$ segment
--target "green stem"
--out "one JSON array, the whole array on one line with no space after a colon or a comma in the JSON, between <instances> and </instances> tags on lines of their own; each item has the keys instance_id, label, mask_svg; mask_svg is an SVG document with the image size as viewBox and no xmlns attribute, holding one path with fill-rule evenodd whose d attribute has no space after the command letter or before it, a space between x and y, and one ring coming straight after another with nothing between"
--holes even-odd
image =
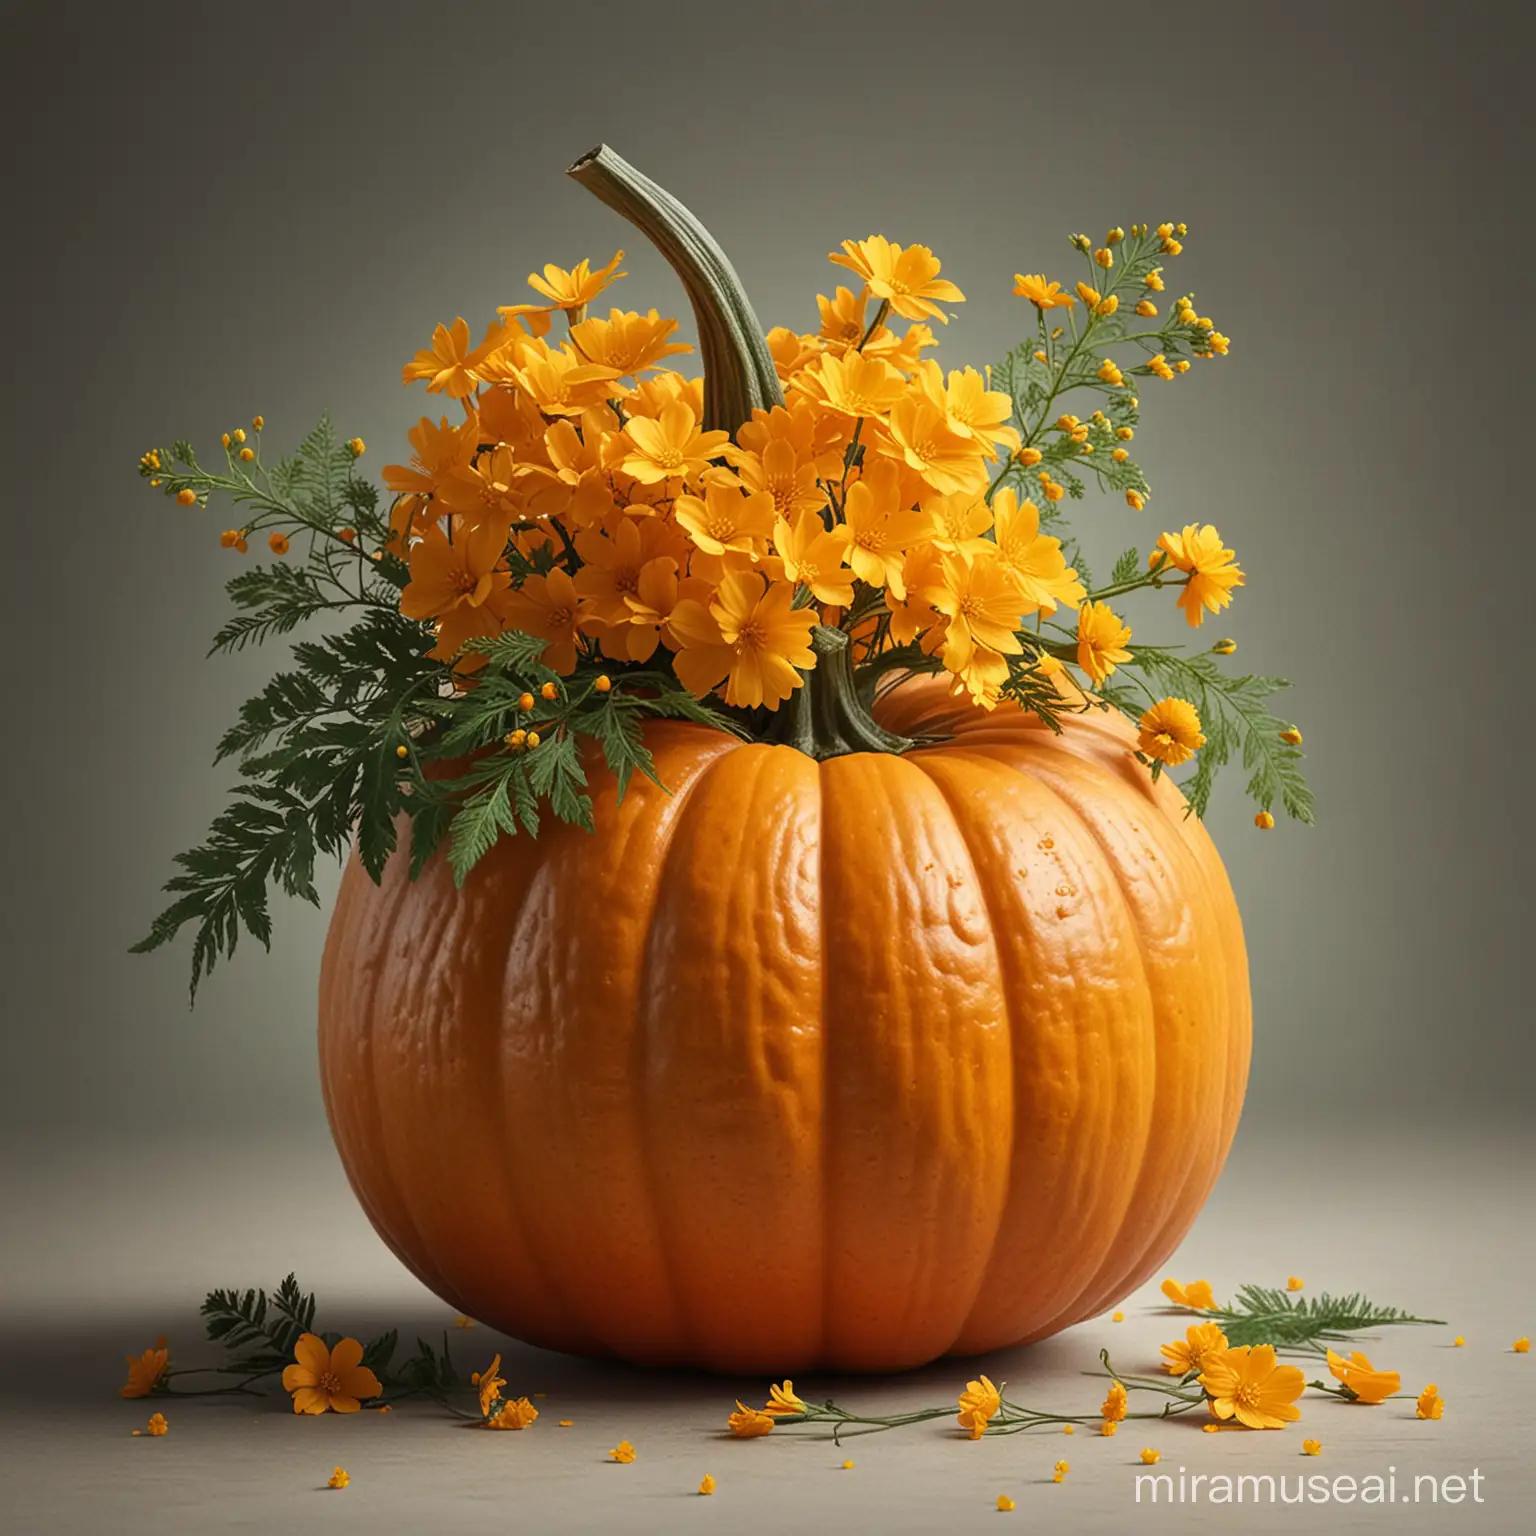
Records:
<instances>
[{"instance_id":1,"label":"green stem","mask_svg":"<svg viewBox=\"0 0 1536 1536\"><path fill-rule=\"evenodd\" d=\"M688 209L603 144L573 164L567 173L641 230L680 276L694 310L705 377L704 428L734 433L757 410L784 404L777 373L758 320L735 271L715 240Z\"/></svg>"},{"instance_id":2,"label":"green stem","mask_svg":"<svg viewBox=\"0 0 1536 1536\"><path fill-rule=\"evenodd\" d=\"M768 740L791 746L818 761L859 752L903 753L915 745L912 739L893 734L877 724L858 695L851 660L851 645L847 633L820 624L811 631L811 646L817 657L817 666L803 673L804 683L776 713Z\"/></svg>"}]
</instances>

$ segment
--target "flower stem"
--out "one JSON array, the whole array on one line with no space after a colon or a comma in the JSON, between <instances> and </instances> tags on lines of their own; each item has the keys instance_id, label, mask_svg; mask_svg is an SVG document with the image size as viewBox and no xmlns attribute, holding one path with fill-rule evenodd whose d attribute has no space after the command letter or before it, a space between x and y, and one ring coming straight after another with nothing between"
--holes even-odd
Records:
<instances>
[{"instance_id":1,"label":"flower stem","mask_svg":"<svg viewBox=\"0 0 1536 1536\"><path fill-rule=\"evenodd\" d=\"M835 757L860 752L904 753L915 744L913 740L885 730L873 718L858 695L852 666L850 637L843 631L819 624L811 631L811 646L817 657L817 666L803 673L804 683L776 713L767 740L793 747L820 762Z\"/></svg>"}]
</instances>

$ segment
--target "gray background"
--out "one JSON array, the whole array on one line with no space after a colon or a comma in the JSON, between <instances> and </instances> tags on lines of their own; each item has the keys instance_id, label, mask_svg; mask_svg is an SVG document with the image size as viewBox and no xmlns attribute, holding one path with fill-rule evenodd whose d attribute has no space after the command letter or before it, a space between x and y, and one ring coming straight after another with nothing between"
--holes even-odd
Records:
<instances>
[{"instance_id":1,"label":"gray background","mask_svg":"<svg viewBox=\"0 0 1536 1536\"><path fill-rule=\"evenodd\" d=\"M202 659L237 558L217 547L223 512L183 513L137 482L142 450L182 434L204 447L258 411L281 447L329 408L377 474L427 403L397 372L438 322L521 299L529 269L629 250L617 303L683 312L678 283L563 167L604 139L695 208L735 260L764 323L814 327L814 294L838 280L824 253L870 231L933 245L969 299L942 338L948 364L987 362L1021 335L1030 313L1009 291L1015 270L1067 270L1066 231L1171 217L1191 227L1168 297L1188 286L1233 340L1231 359L1146 391L1138 446L1157 495L1142 515L1100 501L1077 517L1097 564L1184 521L1215 521L1251 574L1226 625L1251 665L1291 676L1321 813L1318 829L1258 834L1232 781L1210 816L1248 923L1258 1024L1253 1083L1236 1163L1263 1206L1265 1167L1306 1168L1361 1228L1400 1185L1400 1240L1417 1246L1403 1146L1456 1173L1445 1200L1487 1189L1488 1259L1518 1289L1495 1229L1528 1216L1532 1044L1525 967L1530 854L1531 335L1528 86L1531 26L1510 7L1418 5L608 5L16 5L4 11L6 569L8 664L6 1006L0 1096L8 1199L4 1299L17 1316L57 1296L155 1300L160 1319L218 1279L237 1253L310 1266L364 1296L406 1285L348 1204L324 1131L313 1056L314 990L324 915L279 905L274 958L243 951L186 1010L187 948L131 958L173 854L199 838L227 782L208 766L217 734L278 658ZM1141 604L1139 632L1175 639L1177 613ZM1386 1271L1414 1257L1376 1234ZM1227 1283L1256 1276L1224 1247ZM1443 1278L1482 1259L1452 1247Z\"/></svg>"}]
</instances>

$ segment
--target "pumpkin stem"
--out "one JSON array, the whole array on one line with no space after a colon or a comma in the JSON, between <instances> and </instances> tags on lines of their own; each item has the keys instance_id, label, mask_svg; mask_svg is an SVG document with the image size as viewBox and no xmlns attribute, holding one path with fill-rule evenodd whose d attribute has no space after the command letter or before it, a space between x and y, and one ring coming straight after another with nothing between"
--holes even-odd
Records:
<instances>
[{"instance_id":1,"label":"pumpkin stem","mask_svg":"<svg viewBox=\"0 0 1536 1536\"><path fill-rule=\"evenodd\" d=\"M567 173L641 230L680 276L692 305L699 337L705 384L703 428L734 433L754 411L784 404L777 373L759 323L737 275L717 243L691 212L603 144L572 164Z\"/></svg>"},{"instance_id":2,"label":"pumpkin stem","mask_svg":"<svg viewBox=\"0 0 1536 1536\"><path fill-rule=\"evenodd\" d=\"M849 635L840 630L819 624L811 631L811 646L817 657L817 666L801 674L805 681L777 711L765 740L793 747L818 761L859 752L903 753L916 744L913 739L894 734L878 725L859 696L853 672Z\"/></svg>"}]
</instances>

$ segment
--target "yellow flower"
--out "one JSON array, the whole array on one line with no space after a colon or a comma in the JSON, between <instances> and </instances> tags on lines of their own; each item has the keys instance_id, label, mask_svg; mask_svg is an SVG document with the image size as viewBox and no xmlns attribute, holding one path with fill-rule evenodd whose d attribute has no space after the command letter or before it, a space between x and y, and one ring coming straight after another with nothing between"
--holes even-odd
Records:
<instances>
[{"instance_id":1,"label":"yellow flower","mask_svg":"<svg viewBox=\"0 0 1536 1536\"><path fill-rule=\"evenodd\" d=\"M343 1467L336 1466L327 1481L327 1487L334 1489L344 1489L350 1484L350 1476Z\"/></svg>"},{"instance_id":2,"label":"yellow flower","mask_svg":"<svg viewBox=\"0 0 1536 1536\"><path fill-rule=\"evenodd\" d=\"M633 376L657 366L664 357L693 352L691 345L668 340L678 326L678 320L662 317L654 307L645 315L613 308L607 320L587 319L571 328L571 341L590 362L612 370L619 376Z\"/></svg>"},{"instance_id":3,"label":"yellow flower","mask_svg":"<svg viewBox=\"0 0 1536 1536\"><path fill-rule=\"evenodd\" d=\"M485 1372L472 1372L470 1382L478 1387L480 1408L483 1417L489 1416L493 1405L499 1397L501 1387L505 1385L505 1380L498 1373L502 1357L498 1352Z\"/></svg>"},{"instance_id":4,"label":"yellow flower","mask_svg":"<svg viewBox=\"0 0 1536 1536\"><path fill-rule=\"evenodd\" d=\"M1118 1431L1119 1425L1117 1420L1111 1419L1106 1419L1101 1423L1100 1430L1101 1437L1113 1437Z\"/></svg>"},{"instance_id":5,"label":"yellow flower","mask_svg":"<svg viewBox=\"0 0 1536 1536\"><path fill-rule=\"evenodd\" d=\"M1288 1278L1286 1287L1289 1292L1298 1292L1303 1289L1305 1283L1303 1279L1293 1275ZM1283 740L1286 733L1282 733ZM1299 742L1299 733L1296 733L1298 738Z\"/></svg>"},{"instance_id":6,"label":"yellow flower","mask_svg":"<svg viewBox=\"0 0 1536 1536\"><path fill-rule=\"evenodd\" d=\"M704 487L703 499L691 495L679 496L673 505L677 522L687 532L696 546L707 553L719 556L734 550L756 561L775 531L775 510L773 498L765 492L747 493L733 485L712 483Z\"/></svg>"},{"instance_id":7,"label":"yellow flower","mask_svg":"<svg viewBox=\"0 0 1536 1536\"><path fill-rule=\"evenodd\" d=\"M826 495L818 483L816 465L813 459L802 460L792 442L776 438L765 443L761 452L737 451L735 469L737 480L748 492L765 492L772 496L777 516L791 521L801 512L819 512L826 504Z\"/></svg>"},{"instance_id":8,"label":"yellow flower","mask_svg":"<svg viewBox=\"0 0 1536 1536\"><path fill-rule=\"evenodd\" d=\"M935 361L920 363L915 371L915 382L925 395L945 413L948 426L956 433L971 436L987 457L995 457L995 445L1001 445L1011 452L1019 447L1019 433L1009 424L1014 408L1013 398L1004 392L988 390L984 375L969 367L952 371L945 377Z\"/></svg>"},{"instance_id":9,"label":"yellow flower","mask_svg":"<svg viewBox=\"0 0 1536 1536\"><path fill-rule=\"evenodd\" d=\"M906 551L926 537L931 530L930 520L916 511L899 506L894 476L870 475L849 486L844 508L844 521L832 532L847 543L847 560L857 578L874 587L888 587L898 601L906 597L903 568Z\"/></svg>"},{"instance_id":10,"label":"yellow flower","mask_svg":"<svg viewBox=\"0 0 1536 1536\"><path fill-rule=\"evenodd\" d=\"M452 543L441 527L426 527L410 549L410 581L400 597L400 608L405 617L421 620L444 617L460 607L478 608L510 583L510 574L500 567L505 541L505 530L492 524L471 530L459 528Z\"/></svg>"},{"instance_id":11,"label":"yellow flower","mask_svg":"<svg viewBox=\"0 0 1536 1536\"><path fill-rule=\"evenodd\" d=\"M1165 285L1160 273L1162 269L1155 269L1144 278L1144 286L1151 291L1160 292L1164 290Z\"/></svg>"},{"instance_id":12,"label":"yellow flower","mask_svg":"<svg viewBox=\"0 0 1536 1536\"><path fill-rule=\"evenodd\" d=\"M792 609L793 588L784 582L766 583L762 577L750 572L726 574L707 609L698 599L682 599L671 612L668 626L681 647L674 660L674 671L683 685L701 697L724 680L724 699L733 706L777 708L803 681L799 670L816 664L808 639L817 617L813 609Z\"/></svg>"},{"instance_id":13,"label":"yellow flower","mask_svg":"<svg viewBox=\"0 0 1536 1536\"><path fill-rule=\"evenodd\" d=\"M1112 386L1123 383L1123 374L1117 365L1110 358L1104 358L1097 372L1097 377L1102 381Z\"/></svg>"},{"instance_id":14,"label":"yellow flower","mask_svg":"<svg viewBox=\"0 0 1536 1536\"><path fill-rule=\"evenodd\" d=\"M1205 1358L1225 1350L1229 1347L1227 1338L1219 1325L1212 1321L1189 1326L1184 1341L1173 1341L1162 1346L1160 1352L1165 1359L1168 1373L1178 1376L1200 1372Z\"/></svg>"},{"instance_id":15,"label":"yellow flower","mask_svg":"<svg viewBox=\"0 0 1536 1536\"><path fill-rule=\"evenodd\" d=\"M1165 532L1159 538L1158 547L1168 555L1170 568L1190 573L1188 581L1177 601L1191 627L1200 627L1206 611L1216 614L1231 603L1233 590L1245 584L1245 574L1235 563L1234 551L1224 548L1215 526L1190 524L1177 534Z\"/></svg>"},{"instance_id":16,"label":"yellow flower","mask_svg":"<svg viewBox=\"0 0 1536 1536\"><path fill-rule=\"evenodd\" d=\"M1444 1403L1436 1384L1432 1383L1427 1385L1418 1398L1416 1404L1416 1417L1422 1420L1439 1420L1443 1417Z\"/></svg>"},{"instance_id":17,"label":"yellow flower","mask_svg":"<svg viewBox=\"0 0 1536 1536\"><path fill-rule=\"evenodd\" d=\"M402 369L402 380L407 385L418 380L426 380L428 393L447 393L451 398L463 399L473 393L481 380L479 371L489 356L509 340L505 326L493 323L478 347L470 348L468 323L460 316L449 327L439 324L435 329L431 346L418 352Z\"/></svg>"},{"instance_id":18,"label":"yellow flower","mask_svg":"<svg viewBox=\"0 0 1536 1536\"><path fill-rule=\"evenodd\" d=\"M1065 1460L1058 1460L1055 1464L1053 1469L1056 1473L1064 1476L1070 1472L1070 1464Z\"/></svg>"},{"instance_id":19,"label":"yellow flower","mask_svg":"<svg viewBox=\"0 0 1536 1536\"><path fill-rule=\"evenodd\" d=\"M1160 1460L1160 1452L1151 1448L1143 1448L1140 1454L1140 1459L1143 1464L1150 1465L1157 1464Z\"/></svg>"},{"instance_id":20,"label":"yellow flower","mask_svg":"<svg viewBox=\"0 0 1536 1536\"><path fill-rule=\"evenodd\" d=\"M951 426L946 412L923 394L908 394L892 407L887 425L889 436L878 444L881 452L906 463L940 494L982 489L987 481L982 447L971 433L959 433Z\"/></svg>"},{"instance_id":21,"label":"yellow flower","mask_svg":"<svg viewBox=\"0 0 1536 1536\"><path fill-rule=\"evenodd\" d=\"M1303 742L1303 733L1295 727L1288 727L1279 732L1279 738L1283 743L1293 746L1300 746ZM1288 1284L1288 1289L1301 1289L1300 1283L1299 1283L1293 1286Z\"/></svg>"},{"instance_id":22,"label":"yellow flower","mask_svg":"<svg viewBox=\"0 0 1536 1536\"><path fill-rule=\"evenodd\" d=\"M1212 1288L1208 1281L1198 1280L1184 1286L1170 1278L1162 1281L1161 1292L1176 1306L1182 1306L1197 1310L1213 1310L1216 1304Z\"/></svg>"},{"instance_id":23,"label":"yellow flower","mask_svg":"<svg viewBox=\"0 0 1536 1536\"><path fill-rule=\"evenodd\" d=\"M616 1462L623 1464L633 1463L636 1458L636 1450L628 1440L623 1440L615 1447L610 1450L610 1458Z\"/></svg>"},{"instance_id":24,"label":"yellow flower","mask_svg":"<svg viewBox=\"0 0 1536 1536\"><path fill-rule=\"evenodd\" d=\"M944 557L934 582L920 593L924 600L948 619L943 642L943 661L949 670L958 674L968 668L978 647L1003 655L1022 653L1022 646L1014 632L1019 623L1020 605L1018 591L996 560L968 560L962 557Z\"/></svg>"},{"instance_id":25,"label":"yellow flower","mask_svg":"<svg viewBox=\"0 0 1536 1536\"><path fill-rule=\"evenodd\" d=\"M161 1382L169 1366L169 1351L162 1335L155 1347L144 1350L139 1357L125 1356L128 1372L127 1382L120 1388L119 1395L125 1399L140 1398L150 1395Z\"/></svg>"},{"instance_id":26,"label":"yellow flower","mask_svg":"<svg viewBox=\"0 0 1536 1536\"><path fill-rule=\"evenodd\" d=\"M1041 312L1058 307L1071 307L1076 301L1073 296L1064 292L1059 283L1047 280L1044 274L1015 274L1014 295L1028 298Z\"/></svg>"},{"instance_id":27,"label":"yellow flower","mask_svg":"<svg viewBox=\"0 0 1536 1536\"><path fill-rule=\"evenodd\" d=\"M1356 1350L1346 1359L1329 1349L1326 1357L1330 1372L1346 1389L1353 1400L1370 1405L1376 1405L1397 1392L1401 1384L1400 1373L1376 1370L1368 1357Z\"/></svg>"},{"instance_id":28,"label":"yellow flower","mask_svg":"<svg viewBox=\"0 0 1536 1536\"><path fill-rule=\"evenodd\" d=\"M1113 1381L1101 1406L1101 1415L1106 1422L1117 1422L1125 1419L1128 1403L1128 1397L1126 1389L1119 1381Z\"/></svg>"},{"instance_id":29,"label":"yellow flower","mask_svg":"<svg viewBox=\"0 0 1536 1536\"><path fill-rule=\"evenodd\" d=\"M485 1419L486 1428L495 1430L521 1430L532 1424L539 1416L539 1412L526 1396L503 1404L499 1411Z\"/></svg>"},{"instance_id":30,"label":"yellow flower","mask_svg":"<svg viewBox=\"0 0 1536 1536\"><path fill-rule=\"evenodd\" d=\"M1261 830L1272 830L1275 825L1275 819L1270 811L1259 811L1254 818L1255 825Z\"/></svg>"},{"instance_id":31,"label":"yellow flower","mask_svg":"<svg viewBox=\"0 0 1536 1536\"><path fill-rule=\"evenodd\" d=\"M1151 300L1143 299L1136 304L1135 313L1139 316L1145 318L1155 317L1158 312L1157 307Z\"/></svg>"},{"instance_id":32,"label":"yellow flower","mask_svg":"<svg viewBox=\"0 0 1536 1536\"><path fill-rule=\"evenodd\" d=\"M1093 260L1103 269L1107 270L1113 267L1114 261L1113 252L1106 247L1094 251Z\"/></svg>"},{"instance_id":33,"label":"yellow flower","mask_svg":"<svg viewBox=\"0 0 1536 1536\"><path fill-rule=\"evenodd\" d=\"M1095 685L1100 684L1121 664L1132 660L1132 653L1125 648L1132 632L1105 602L1093 602L1081 607L1078 614L1077 655L1078 664Z\"/></svg>"},{"instance_id":34,"label":"yellow flower","mask_svg":"<svg viewBox=\"0 0 1536 1536\"><path fill-rule=\"evenodd\" d=\"M1120 1323L1124 1321L1125 1315L1123 1311L1117 1311L1112 1314L1111 1322L1116 1323Z\"/></svg>"},{"instance_id":35,"label":"yellow flower","mask_svg":"<svg viewBox=\"0 0 1536 1536\"><path fill-rule=\"evenodd\" d=\"M1529 1338L1523 1336L1515 1341L1512 1346L1513 1352L1520 1353L1528 1353L1531 1347Z\"/></svg>"},{"instance_id":36,"label":"yellow flower","mask_svg":"<svg viewBox=\"0 0 1536 1536\"><path fill-rule=\"evenodd\" d=\"M558 565L545 576L535 574L527 577L522 587L506 594L503 604L505 622L528 634L545 637L546 645L541 657L542 663L565 676L575 670L579 596L569 575Z\"/></svg>"},{"instance_id":37,"label":"yellow flower","mask_svg":"<svg viewBox=\"0 0 1536 1536\"><path fill-rule=\"evenodd\" d=\"M1043 456L1040 450L1033 447L1027 447L1019 450L1015 456L1018 463L1027 468L1032 467L1040 463Z\"/></svg>"},{"instance_id":38,"label":"yellow flower","mask_svg":"<svg viewBox=\"0 0 1536 1536\"><path fill-rule=\"evenodd\" d=\"M1005 1494L1001 1494L997 1496L996 1509L1000 1512L1012 1512L1016 1507L1015 1501L1009 1496Z\"/></svg>"},{"instance_id":39,"label":"yellow flower","mask_svg":"<svg viewBox=\"0 0 1536 1536\"><path fill-rule=\"evenodd\" d=\"M679 400L667 406L657 418L631 417L624 430L627 450L620 466L624 472L643 484L657 484L672 476L698 477L729 443L729 433L722 431L703 431L698 429L698 418L686 402Z\"/></svg>"},{"instance_id":40,"label":"yellow flower","mask_svg":"<svg viewBox=\"0 0 1536 1536\"><path fill-rule=\"evenodd\" d=\"M1192 704L1182 698L1170 697L1161 700L1140 716L1138 746L1143 753L1170 766L1178 766L1194 755L1206 743L1198 713Z\"/></svg>"},{"instance_id":41,"label":"yellow flower","mask_svg":"<svg viewBox=\"0 0 1536 1536\"><path fill-rule=\"evenodd\" d=\"M773 1384L770 1388L770 1400L766 1405L764 1411L770 1415L797 1414L806 1412L806 1404L794 1393L792 1380L786 1378L782 1384Z\"/></svg>"},{"instance_id":42,"label":"yellow flower","mask_svg":"<svg viewBox=\"0 0 1536 1536\"><path fill-rule=\"evenodd\" d=\"M1111 294L1105 296L1094 309L1094 314L1103 318L1108 318L1117 313L1120 302L1118 296Z\"/></svg>"},{"instance_id":43,"label":"yellow flower","mask_svg":"<svg viewBox=\"0 0 1536 1536\"><path fill-rule=\"evenodd\" d=\"M854 574L842 561L847 545L827 528L815 511L802 511L792 524L780 518L774 525L773 543L782 561L785 580L808 587L818 601L841 606L854 601Z\"/></svg>"},{"instance_id":44,"label":"yellow flower","mask_svg":"<svg viewBox=\"0 0 1536 1536\"><path fill-rule=\"evenodd\" d=\"M980 1439L989 1421L1001 1410L1001 1399L999 1390L985 1374L978 1379L970 1381L958 1399L959 1412L956 1417L960 1425L967 1430L971 1439Z\"/></svg>"},{"instance_id":45,"label":"yellow flower","mask_svg":"<svg viewBox=\"0 0 1536 1536\"><path fill-rule=\"evenodd\" d=\"M850 352L841 358L827 353L796 379L796 385L828 409L853 418L882 417L907 393L907 383L900 371L884 360L859 352Z\"/></svg>"},{"instance_id":46,"label":"yellow flower","mask_svg":"<svg viewBox=\"0 0 1536 1536\"><path fill-rule=\"evenodd\" d=\"M710 1475L706 1474L702 1479L698 1490L699 1494L707 1496L713 1494L716 1490L717 1485L715 1479Z\"/></svg>"},{"instance_id":47,"label":"yellow flower","mask_svg":"<svg viewBox=\"0 0 1536 1536\"><path fill-rule=\"evenodd\" d=\"M1129 457L1127 450L1123 448L1115 448L1111 454L1111 458L1118 463L1124 463Z\"/></svg>"},{"instance_id":48,"label":"yellow flower","mask_svg":"<svg viewBox=\"0 0 1536 1536\"><path fill-rule=\"evenodd\" d=\"M1464 1336L1458 1335L1453 1340L1453 1347L1464 1347L1466 1342Z\"/></svg>"},{"instance_id":49,"label":"yellow flower","mask_svg":"<svg viewBox=\"0 0 1536 1536\"><path fill-rule=\"evenodd\" d=\"M1321 1454L1322 1448L1321 1442L1315 1439L1304 1439L1302 1446L1303 1454L1310 1456L1317 1456Z\"/></svg>"},{"instance_id":50,"label":"yellow flower","mask_svg":"<svg viewBox=\"0 0 1536 1536\"><path fill-rule=\"evenodd\" d=\"M1159 353L1150 360L1147 365L1148 370L1167 382L1175 377L1174 368L1168 363L1164 354Z\"/></svg>"},{"instance_id":51,"label":"yellow flower","mask_svg":"<svg viewBox=\"0 0 1536 1536\"><path fill-rule=\"evenodd\" d=\"M1125 493L1126 504L1134 511L1141 511L1145 505L1145 500L1143 494L1135 488L1128 488Z\"/></svg>"},{"instance_id":52,"label":"yellow flower","mask_svg":"<svg viewBox=\"0 0 1536 1536\"><path fill-rule=\"evenodd\" d=\"M938 277L942 265L929 248L918 244L904 248L876 234L862 241L842 241L842 254L830 253L829 259L859 276L875 296L888 302L895 313L911 320L936 319L945 324L948 318L934 301L963 302L965 297L953 283Z\"/></svg>"},{"instance_id":53,"label":"yellow flower","mask_svg":"<svg viewBox=\"0 0 1536 1536\"><path fill-rule=\"evenodd\" d=\"M594 272L585 258L568 271L552 264L545 265L542 276L530 273L527 284L550 301L549 307L570 310L581 308L599 295L613 281L627 274L616 270L625 253L620 249L607 266ZM542 306L519 305L503 307L500 312L506 316L527 313Z\"/></svg>"},{"instance_id":54,"label":"yellow flower","mask_svg":"<svg viewBox=\"0 0 1536 1536\"><path fill-rule=\"evenodd\" d=\"M304 1333L295 1344L295 1363L287 1366L282 1375L282 1386L291 1393L294 1413L320 1414L329 1411L344 1413L358 1412L361 1399L378 1396L383 1389L374 1372L362 1364L363 1346L355 1338L343 1338L331 1349L314 1333Z\"/></svg>"},{"instance_id":55,"label":"yellow flower","mask_svg":"<svg viewBox=\"0 0 1536 1536\"><path fill-rule=\"evenodd\" d=\"M1236 1346L1206 1358L1199 1381L1208 1394L1212 1416L1223 1421L1234 1419L1249 1429L1277 1429L1301 1416L1294 1404L1306 1386L1303 1372L1295 1366L1277 1364L1274 1346Z\"/></svg>"},{"instance_id":56,"label":"yellow flower","mask_svg":"<svg viewBox=\"0 0 1536 1536\"><path fill-rule=\"evenodd\" d=\"M774 1426L775 1420L773 1416L765 1412L748 1407L738 1400L736 1412L728 1416L727 1423L732 1436L738 1438L755 1438L770 1433Z\"/></svg>"},{"instance_id":57,"label":"yellow flower","mask_svg":"<svg viewBox=\"0 0 1536 1536\"><path fill-rule=\"evenodd\" d=\"M159 1437L165 1435L168 1430L168 1422L162 1413L157 1412L150 1417L147 1426L148 1434L153 1437Z\"/></svg>"}]
</instances>

